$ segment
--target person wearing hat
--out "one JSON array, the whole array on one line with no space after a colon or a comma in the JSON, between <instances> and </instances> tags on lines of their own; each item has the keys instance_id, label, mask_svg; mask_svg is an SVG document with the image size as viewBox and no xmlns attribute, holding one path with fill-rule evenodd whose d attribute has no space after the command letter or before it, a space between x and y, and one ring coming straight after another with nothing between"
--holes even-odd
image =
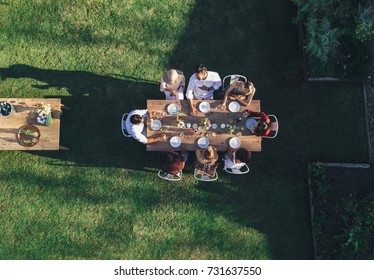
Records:
<instances>
[{"instance_id":1,"label":"person wearing hat","mask_svg":"<svg viewBox=\"0 0 374 280\"><path fill-rule=\"evenodd\" d=\"M206 100L213 99L213 94L214 90L218 90L222 84L221 79L218 73L211 71L207 71L207 69L203 64L197 65L196 71L190 78L186 93L186 98L190 101L189 103L191 112L191 116L196 114L196 110L193 105L193 99Z\"/></svg>"},{"instance_id":2,"label":"person wearing hat","mask_svg":"<svg viewBox=\"0 0 374 280\"><path fill-rule=\"evenodd\" d=\"M214 174L215 170L218 165L218 156L217 149L211 146L206 147L208 148L202 149L197 149L196 152L196 160L197 158L196 166L197 168L202 170L208 173Z\"/></svg>"},{"instance_id":3,"label":"person wearing hat","mask_svg":"<svg viewBox=\"0 0 374 280\"><path fill-rule=\"evenodd\" d=\"M161 79L160 90L160 91L165 93L166 99L167 100L178 100L176 99L183 100L184 98L183 93L185 85L185 78L184 73L180 71L175 69L171 69L167 71L166 71Z\"/></svg>"}]
</instances>

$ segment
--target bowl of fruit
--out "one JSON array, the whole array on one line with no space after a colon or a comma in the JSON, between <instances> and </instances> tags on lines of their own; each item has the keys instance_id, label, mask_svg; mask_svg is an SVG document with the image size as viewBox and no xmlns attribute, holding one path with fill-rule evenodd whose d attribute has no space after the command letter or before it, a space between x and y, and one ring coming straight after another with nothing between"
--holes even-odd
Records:
<instances>
[{"instance_id":1,"label":"bowl of fruit","mask_svg":"<svg viewBox=\"0 0 374 280\"><path fill-rule=\"evenodd\" d=\"M32 125L25 125L21 127L20 126L17 136L17 138L20 144L21 145L27 147L31 147L37 144L39 141L41 135L39 130L36 126Z\"/></svg>"}]
</instances>

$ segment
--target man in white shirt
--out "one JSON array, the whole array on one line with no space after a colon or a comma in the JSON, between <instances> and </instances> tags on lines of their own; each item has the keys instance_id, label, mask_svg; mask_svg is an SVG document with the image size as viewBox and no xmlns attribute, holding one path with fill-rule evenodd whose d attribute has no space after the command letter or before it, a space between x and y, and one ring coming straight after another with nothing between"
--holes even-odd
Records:
<instances>
[{"instance_id":1,"label":"man in white shirt","mask_svg":"<svg viewBox=\"0 0 374 280\"><path fill-rule=\"evenodd\" d=\"M207 71L207 68L202 64L197 66L196 72L190 77L189 83L187 88L186 97L189 101L190 108L191 112L191 116L196 114L196 110L193 105L193 99L204 100L213 99L213 94L214 90L218 90L222 84L221 79L218 73L211 71Z\"/></svg>"},{"instance_id":2,"label":"man in white shirt","mask_svg":"<svg viewBox=\"0 0 374 280\"><path fill-rule=\"evenodd\" d=\"M166 139L166 135L162 134L161 136L153 137L146 137L144 128L147 120L148 114L148 110L146 109L141 110L137 109L130 112L126 120L126 128L128 133L135 139L144 144L149 144L162 140Z\"/></svg>"}]
</instances>

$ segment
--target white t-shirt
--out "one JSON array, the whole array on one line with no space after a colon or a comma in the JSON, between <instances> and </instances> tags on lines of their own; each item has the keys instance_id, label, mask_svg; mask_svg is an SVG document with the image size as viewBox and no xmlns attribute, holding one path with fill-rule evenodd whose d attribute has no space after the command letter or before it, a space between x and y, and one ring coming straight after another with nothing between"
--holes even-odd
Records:
<instances>
[{"instance_id":1,"label":"white t-shirt","mask_svg":"<svg viewBox=\"0 0 374 280\"><path fill-rule=\"evenodd\" d=\"M131 116L135 114L137 114L141 116L146 122L147 118L147 109L138 109L130 112L127 117L126 122L126 128L129 134L135 139L144 144L148 143L147 142L147 138L145 134L144 127L144 122L137 125L132 124L130 121Z\"/></svg>"},{"instance_id":2,"label":"white t-shirt","mask_svg":"<svg viewBox=\"0 0 374 280\"><path fill-rule=\"evenodd\" d=\"M187 99L193 99L195 95L196 99L200 100L204 99L205 100L211 99L213 96L213 91L218 89L221 87L222 83L219 75L217 72L207 71L208 74L205 80L200 80L196 77L196 73L191 76L189 82L187 89L186 94ZM210 87L214 87L214 90L206 91L199 88L203 86Z\"/></svg>"},{"instance_id":3,"label":"white t-shirt","mask_svg":"<svg viewBox=\"0 0 374 280\"><path fill-rule=\"evenodd\" d=\"M235 151L233 154L233 161L231 161L228 155L229 154L225 154L223 158L224 160L225 166L226 168L235 169L239 169L245 165L246 164L242 162L238 163L235 162Z\"/></svg>"}]
</instances>

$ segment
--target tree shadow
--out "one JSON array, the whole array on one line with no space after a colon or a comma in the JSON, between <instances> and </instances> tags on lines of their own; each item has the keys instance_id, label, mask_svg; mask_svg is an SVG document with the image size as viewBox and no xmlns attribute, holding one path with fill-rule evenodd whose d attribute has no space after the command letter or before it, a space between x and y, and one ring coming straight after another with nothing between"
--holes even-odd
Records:
<instances>
[{"instance_id":1,"label":"tree shadow","mask_svg":"<svg viewBox=\"0 0 374 280\"><path fill-rule=\"evenodd\" d=\"M169 66L181 69L186 75L187 80L197 64L203 63L211 70L216 71L222 76L235 73L246 75L255 84L258 91L256 99L267 100L263 107L275 109L285 97L274 94L274 89L285 88L292 82L298 79L297 68L294 64L298 56L296 28L290 21L297 9L288 1L239 0L234 3L222 0L197 1L191 11L187 26L169 60ZM122 114L136 108L145 108L145 99L159 98L158 83L125 76L103 76L83 71L67 71L37 68L25 65L15 65L0 70L1 79L18 78L29 78L46 83L33 86L46 92L51 88L66 88L71 96L61 96L63 103L72 109L61 116L61 144L70 148L70 151L30 152L54 159L52 164L71 162L76 166L111 167L122 167L127 169L144 170L148 162L155 162L154 154L145 152L145 146L130 139L124 139L120 130L120 121ZM192 202L203 210L222 214L228 218L249 228L251 227L266 234L272 257L277 259L288 258L312 258L311 239L306 215L297 213L306 209L296 210L289 206L299 207L308 203L307 198L301 195L302 191L294 189L304 180L303 173L299 176L291 175L287 186L283 182L282 165L291 162L299 155L286 155L287 150L273 154L274 150L283 148L279 144L270 150L264 149L260 156L255 155L255 165L252 176L219 175L232 184L212 183L199 183L196 188L203 193L198 199L191 197ZM86 195L77 191L72 194L80 198ZM106 201L107 197L98 197L98 201ZM273 170L269 171L268 162L272 163ZM94 198L87 196L89 202ZM287 113L288 107L282 111ZM124 156L131 159L123 160ZM296 203L291 200L298 199Z\"/></svg>"},{"instance_id":2,"label":"tree shadow","mask_svg":"<svg viewBox=\"0 0 374 280\"><path fill-rule=\"evenodd\" d=\"M144 145L132 139L123 137L120 127L121 120L123 113L138 108L146 108L146 99L158 99L158 83L134 77L122 76L121 79L108 76L104 76L84 71L75 71L42 69L26 65L13 65L7 68L0 68L1 80L27 78L46 83L42 85L31 85L45 92L45 97L60 97L63 104L70 108L70 110L64 110L61 116L60 144L69 148L69 151L29 151L30 153L60 160L75 162L79 166L106 167L118 167L139 170L144 169L144 159L154 160L154 153L147 153ZM67 89L71 96L48 96L49 89ZM131 162L123 160L125 156L135 158Z\"/></svg>"}]
</instances>

